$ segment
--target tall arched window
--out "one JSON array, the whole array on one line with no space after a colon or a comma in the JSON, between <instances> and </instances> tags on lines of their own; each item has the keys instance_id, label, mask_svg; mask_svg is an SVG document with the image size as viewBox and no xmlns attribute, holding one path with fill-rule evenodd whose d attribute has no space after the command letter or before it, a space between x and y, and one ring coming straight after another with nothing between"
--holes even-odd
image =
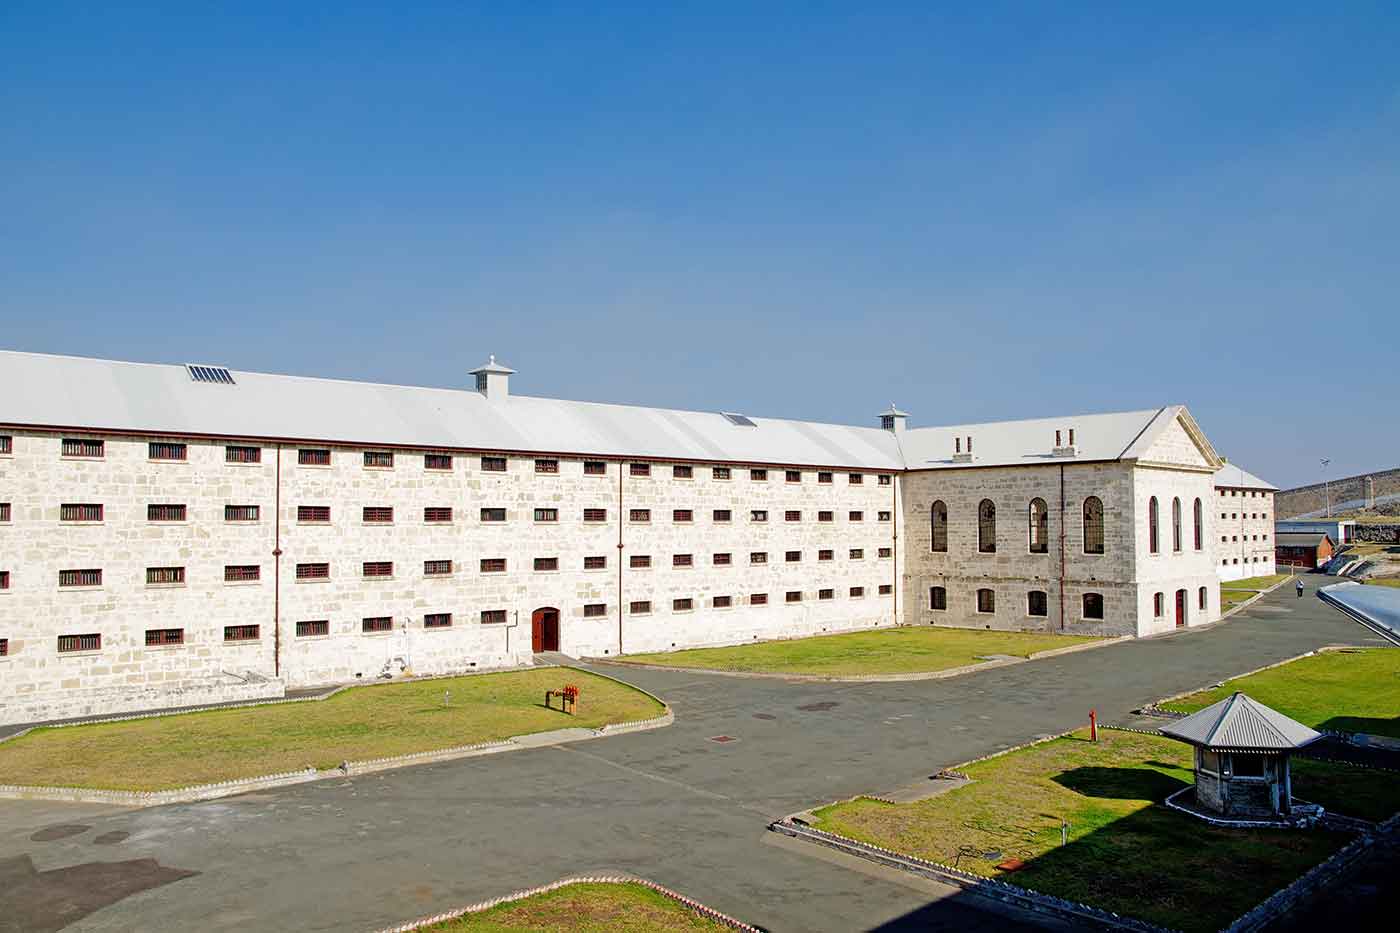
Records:
<instances>
[{"instance_id":1,"label":"tall arched window","mask_svg":"<svg viewBox=\"0 0 1400 933\"><path fill-rule=\"evenodd\" d=\"M948 517L946 504L941 500L933 502L930 513L931 531L931 552L946 552L948 548Z\"/></svg>"},{"instance_id":2,"label":"tall arched window","mask_svg":"<svg viewBox=\"0 0 1400 933\"><path fill-rule=\"evenodd\" d=\"M984 499L979 503L978 516L979 552L984 553L994 553L996 549L996 508L991 499Z\"/></svg>"},{"instance_id":3,"label":"tall arched window","mask_svg":"<svg viewBox=\"0 0 1400 933\"><path fill-rule=\"evenodd\" d=\"M1083 507L1083 518L1084 554L1101 554L1105 553L1104 542L1104 513L1102 501L1097 496L1090 496L1085 499Z\"/></svg>"},{"instance_id":4,"label":"tall arched window","mask_svg":"<svg viewBox=\"0 0 1400 933\"><path fill-rule=\"evenodd\" d=\"M1181 501L1179 497L1173 497L1172 509L1173 551L1178 552L1182 551L1183 546L1182 531L1182 512Z\"/></svg>"},{"instance_id":5,"label":"tall arched window","mask_svg":"<svg viewBox=\"0 0 1400 933\"><path fill-rule=\"evenodd\" d=\"M1033 553L1048 553L1048 508L1046 502L1038 497L1031 500L1029 505L1028 522L1028 529L1029 551Z\"/></svg>"},{"instance_id":6,"label":"tall arched window","mask_svg":"<svg viewBox=\"0 0 1400 933\"><path fill-rule=\"evenodd\" d=\"M1203 506L1201 498L1196 498L1194 502L1194 549L1199 552L1203 547L1204 532L1203 517Z\"/></svg>"},{"instance_id":7,"label":"tall arched window","mask_svg":"<svg viewBox=\"0 0 1400 933\"><path fill-rule=\"evenodd\" d=\"M1158 499L1154 496L1149 499L1149 512L1148 516L1149 528L1149 551L1154 554L1159 552L1159 516Z\"/></svg>"}]
</instances>

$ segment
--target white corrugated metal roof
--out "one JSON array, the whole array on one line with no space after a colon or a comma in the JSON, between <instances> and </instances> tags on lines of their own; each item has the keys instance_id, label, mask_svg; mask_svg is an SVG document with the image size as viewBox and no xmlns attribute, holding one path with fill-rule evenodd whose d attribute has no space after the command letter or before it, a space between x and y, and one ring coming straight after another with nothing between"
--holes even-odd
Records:
<instances>
[{"instance_id":1,"label":"white corrugated metal roof","mask_svg":"<svg viewBox=\"0 0 1400 933\"><path fill-rule=\"evenodd\" d=\"M953 437L974 437L974 466L1021 465L1118 459L1140 455L1184 408L1172 406L1156 410L911 429L898 436L880 428L828 424L751 416L756 428L735 425L722 414L517 396L494 401L471 389L440 389L233 371L234 385L195 383L183 365L136 363L0 350L0 423L40 427L410 447L588 454L600 456L887 469L959 468L969 465L952 461ZM1063 461L1051 455L1055 429L1076 431L1077 456Z\"/></svg>"},{"instance_id":2,"label":"white corrugated metal roof","mask_svg":"<svg viewBox=\"0 0 1400 933\"><path fill-rule=\"evenodd\" d=\"M1161 728L1162 734L1194 744L1214 749L1277 751L1299 748L1321 738L1319 733L1250 698L1241 692L1235 692L1231 696Z\"/></svg>"},{"instance_id":3,"label":"white corrugated metal roof","mask_svg":"<svg viewBox=\"0 0 1400 933\"><path fill-rule=\"evenodd\" d=\"M1216 487L1259 489L1275 491L1279 488L1265 481L1235 464L1227 463L1214 473L1213 482Z\"/></svg>"}]
</instances>

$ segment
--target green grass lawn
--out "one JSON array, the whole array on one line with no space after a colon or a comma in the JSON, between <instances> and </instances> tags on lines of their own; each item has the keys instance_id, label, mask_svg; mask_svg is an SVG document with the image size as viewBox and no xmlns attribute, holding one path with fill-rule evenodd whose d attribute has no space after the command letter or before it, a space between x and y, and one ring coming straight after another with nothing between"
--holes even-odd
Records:
<instances>
[{"instance_id":1,"label":"green grass lawn","mask_svg":"<svg viewBox=\"0 0 1400 933\"><path fill-rule=\"evenodd\" d=\"M566 933L667 933L671 931L718 931L730 928L698 914L681 904L640 884L579 883L498 906L424 929L434 933L529 933L551 931Z\"/></svg>"},{"instance_id":2,"label":"green grass lawn","mask_svg":"<svg viewBox=\"0 0 1400 933\"><path fill-rule=\"evenodd\" d=\"M1255 591L1227 589L1222 587L1220 594L1222 614L1258 595Z\"/></svg>"},{"instance_id":3,"label":"green grass lawn","mask_svg":"<svg viewBox=\"0 0 1400 933\"><path fill-rule=\"evenodd\" d=\"M1101 640L1090 637L922 626L814 637L719 648L709 648L624 656L616 660L681 667L730 671L837 676L929 672L977 664L980 657L998 654L1026 657L1035 652Z\"/></svg>"},{"instance_id":4,"label":"green grass lawn","mask_svg":"<svg viewBox=\"0 0 1400 933\"><path fill-rule=\"evenodd\" d=\"M40 729L0 745L0 783L139 790L157 790L302 769L334 767L344 760L355 761L451 747L566 727L591 727L658 716L664 708L650 697L621 683L577 670L555 668L357 687L320 701L210 711L102 724ZM577 716L543 708L543 692L567 682L581 687ZM450 705L444 706L444 691L451 691Z\"/></svg>"},{"instance_id":5,"label":"green grass lawn","mask_svg":"<svg viewBox=\"0 0 1400 933\"><path fill-rule=\"evenodd\" d=\"M818 810L817 828L931 860L1178 929L1200 931L1218 930L1345 844L1350 836L1322 831L1219 829L1159 805L1166 796L1191 783L1191 747L1163 737L1104 730L1095 744L1082 733L960 768L974 780L969 784L928 800L896 806L862 798ZM1294 795L1320 803L1344 793L1347 781L1387 783L1389 804L1373 799L1367 805L1400 807L1400 776L1371 770L1324 783L1318 773L1359 771L1348 766L1311 763L1295 772ZM1010 856L1025 861L1020 871L1004 871L994 866ZM1069 845L1061 846L1061 819L1069 822Z\"/></svg>"},{"instance_id":6,"label":"green grass lawn","mask_svg":"<svg viewBox=\"0 0 1400 933\"><path fill-rule=\"evenodd\" d=\"M1264 590L1288 579L1290 575L1285 573L1259 576L1237 580L1222 584L1222 588L1249 590Z\"/></svg>"},{"instance_id":7,"label":"green grass lawn","mask_svg":"<svg viewBox=\"0 0 1400 933\"><path fill-rule=\"evenodd\" d=\"M1167 702L1163 708L1180 712L1191 713L1239 691L1310 727L1400 737L1400 648L1369 648L1319 653L1268 670L1227 681L1223 686Z\"/></svg>"}]
</instances>

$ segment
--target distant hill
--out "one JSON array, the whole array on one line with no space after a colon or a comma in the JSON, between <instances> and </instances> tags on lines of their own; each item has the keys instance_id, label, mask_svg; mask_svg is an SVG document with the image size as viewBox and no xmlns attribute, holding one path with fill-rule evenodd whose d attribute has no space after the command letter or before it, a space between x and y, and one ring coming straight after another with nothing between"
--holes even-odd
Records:
<instances>
[{"instance_id":1,"label":"distant hill","mask_svg":"<svg viewBox=\"0 0 1400 933\"><path fill-rule=\"evenodd\" d=\"M1281 491L1275 494L1275 512L1278 519L1322 517L1326 515L1329 493L1333 517L1338 517L1341 512L1356 513L1363 517L1386 517L1394 506L1397 520L1400 520L1400 468L1363 474Z\"/></svg>"}]
</instances>

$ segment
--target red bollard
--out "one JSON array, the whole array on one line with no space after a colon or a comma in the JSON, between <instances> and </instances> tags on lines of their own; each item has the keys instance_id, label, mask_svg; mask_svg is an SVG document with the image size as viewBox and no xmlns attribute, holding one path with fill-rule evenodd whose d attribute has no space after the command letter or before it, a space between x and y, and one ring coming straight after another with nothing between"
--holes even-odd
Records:
<instances>
[{"instance_id":1,"label":"red bollard","mask_svg":"<svg viewBox=\"0 0 1400 933\"><path fill-rule=\"evenodd\" d=\"M1091 709L1089 716L1090 737L1092 742L1097 742L1097 732L1096 711Z\"/></svg>"}]
</instances>

